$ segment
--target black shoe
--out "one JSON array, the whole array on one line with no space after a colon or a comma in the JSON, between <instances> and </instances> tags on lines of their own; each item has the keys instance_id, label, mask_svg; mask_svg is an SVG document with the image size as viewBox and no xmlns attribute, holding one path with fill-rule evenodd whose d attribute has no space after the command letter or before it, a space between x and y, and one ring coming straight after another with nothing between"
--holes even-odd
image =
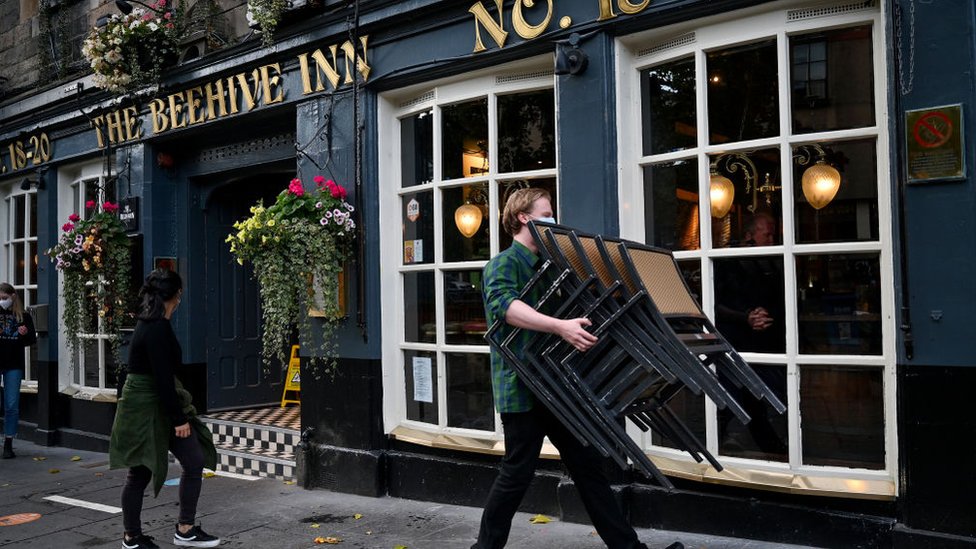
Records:
<instances>
[{"instance_id":1,"label":"black shoe","mask_svg":"<svg viewBox=\"0 0 976 549\"><path fill-rule=\"evenodd\" d=\"M12 438L8 437L4 440L2 459L10 459L16 457L15 453L13 452L12 445Z\"/></svg>"},{"instance_id":2,"label":"black shoe","mask_svg":"<svg viewBox=\"0 0 976 549\"><path fill-rule=\"evenodd\" d=\"M124 537L122 545L123 549L159 549L159 546L154 543L151 536L140 535L126 541Z\"/></svg>"},{"instance_id":3,"label":"black shoe","mask_svg":"<svg viewBox=\"0 0 976 549\"><path fill-rule=\"evenodd\" d=\"M199 547L217 547L220 543L220 538L205 533L199 525L195 525L187 533L180 533L178 526L174 536L173 543L178 546Z\"/></svg>"}]
</instances>

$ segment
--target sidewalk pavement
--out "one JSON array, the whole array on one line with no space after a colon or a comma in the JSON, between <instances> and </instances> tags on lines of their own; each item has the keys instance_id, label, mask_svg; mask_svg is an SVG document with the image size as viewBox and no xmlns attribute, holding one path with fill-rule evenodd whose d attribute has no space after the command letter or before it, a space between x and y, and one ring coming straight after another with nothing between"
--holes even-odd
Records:
<instances>
[{"instance_id":1,"label":"sidewalk pavement","mask_svg":"<svg viewBox=\"0 0 976 549\"><path fill-rule=\"evenodd\" d=\"M221 547L291 549L335 547L379 549L469 549L478 529L481 509L392 498L371 498L318 490L307 490L280 480L264 479L253 480L218 475L205 478L197 518L207 532L223 537ZM41 446L16 440L17 459L0 460L0 547L63 548L121 548L122 521L119 506L125 470L108 470L108 454ZM520 513L515 518L508 547L512 549L597 549L605 547L591 526L559 522L531 525L532 514ZM653 549L680 541L689 549L802 549L801 546L638 528L640 539ZM171 547L174 525L178 512L178 486L164 486L158 498L153 498L149 487L143 510L144 533L153 536L160 547ZM40 519L18 525L2 526L2 517L23 513L39 513ZM179 464L172 464L167 478L179 479ZM338 544L316 543L316 538L337 538ZM86 503L110 506L102 509L86 508Z\"/></svg>"}]
</instances>

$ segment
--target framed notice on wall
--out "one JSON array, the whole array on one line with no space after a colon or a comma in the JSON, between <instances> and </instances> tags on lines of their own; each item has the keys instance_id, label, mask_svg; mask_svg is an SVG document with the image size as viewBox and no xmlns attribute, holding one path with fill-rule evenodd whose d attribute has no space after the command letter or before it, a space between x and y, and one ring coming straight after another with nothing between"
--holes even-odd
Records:
<instances>
[{"instance_id":1,"label":"framed notice on wall","mask_svg":"<svg viewBox=\"0 0 976 549\"><path fill-rule=\"evenodd\" d=\"M915 183L942 180L958 180L966 178L965 149L962 104L957 104L906 111L906 155L908 182Z\"/></svg>"}]
</instances>

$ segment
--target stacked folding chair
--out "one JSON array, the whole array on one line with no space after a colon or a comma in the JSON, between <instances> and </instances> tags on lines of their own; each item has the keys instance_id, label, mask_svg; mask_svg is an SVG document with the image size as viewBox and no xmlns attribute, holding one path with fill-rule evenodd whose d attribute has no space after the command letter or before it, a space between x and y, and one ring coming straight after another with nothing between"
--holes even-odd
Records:
<instances>
[{"instance_id":1,"label":"stacked folding chair","mask_svg":"<svg viewBox=\"0 0 976 549\"><path fill-rule=\"evenodd\" d=\"M521 379L583 445L590 445L625 469L631 461L637 469L667 487L672 486L625 431L623 418L628 418L643 431L652 430L669 438L699 462L706 460L719 471L723 468L667 404L683 388L697 395L703 392L721 408L728 408L744 423L751 419L719 379L747 389L758 399L765 399L781 414L786 407L714 328L691 295L670 252L632 242L579 233L559 225L531 221L529 226L544 264L523 290L521 297L544 290L535 308L557 318L587 317L592 323L589 331L599 337L598 343L583 354L554 334L534 333L521 355L508 347L518 335L518 329L503 330L500 320L490 327L485 337L516 371Z\"/></svg>"}]
</instances>

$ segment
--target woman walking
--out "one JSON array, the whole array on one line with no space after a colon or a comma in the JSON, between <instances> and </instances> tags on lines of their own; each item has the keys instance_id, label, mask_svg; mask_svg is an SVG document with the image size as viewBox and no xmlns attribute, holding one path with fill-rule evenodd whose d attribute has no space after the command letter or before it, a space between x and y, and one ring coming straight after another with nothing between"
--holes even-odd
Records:
<instances>
[{"instance_id":1,"label":"woman walking","mask_svg":"<svg viewBox=\"0 0 976 549\"><path fill-rule=\"evenodd\" d=\"M156 497L164 482L168 467L167 451L172 452L183 468L179 486L180 513L173 540L176 546L213 547L219 545L220 539L206 533L195 522L196 508L201 488L203 467L215 468L216 453L210 432L196 416L189 394L173 373L182 360L182 350L170 323L171 316L180 303L182 292L182 281L178 273L158 268L150 273L140 291L141 306L129 351L128 375L119 401L110 443L110 468L130 468L122 493L124 537L123 549L151 549L159 547L141 531L141 512L144 491L152 479Z\"/></svg>"},{"instance_id":2,"label":"woman walking","mask_svg":"<svg viewBox=\"0 0 976 549\"><path fill-rule=\"evenodd\" d=\"M3 459L14 458L13 439L17 433L19 418L19 403L21 383L25 372L25 356L24 349L36 342L36 333L32 318L24 309L20 299L12 285L0 282L0 378L3 388L4 422L4 437L2 455Z\"/></svg>"}]
</instances>

